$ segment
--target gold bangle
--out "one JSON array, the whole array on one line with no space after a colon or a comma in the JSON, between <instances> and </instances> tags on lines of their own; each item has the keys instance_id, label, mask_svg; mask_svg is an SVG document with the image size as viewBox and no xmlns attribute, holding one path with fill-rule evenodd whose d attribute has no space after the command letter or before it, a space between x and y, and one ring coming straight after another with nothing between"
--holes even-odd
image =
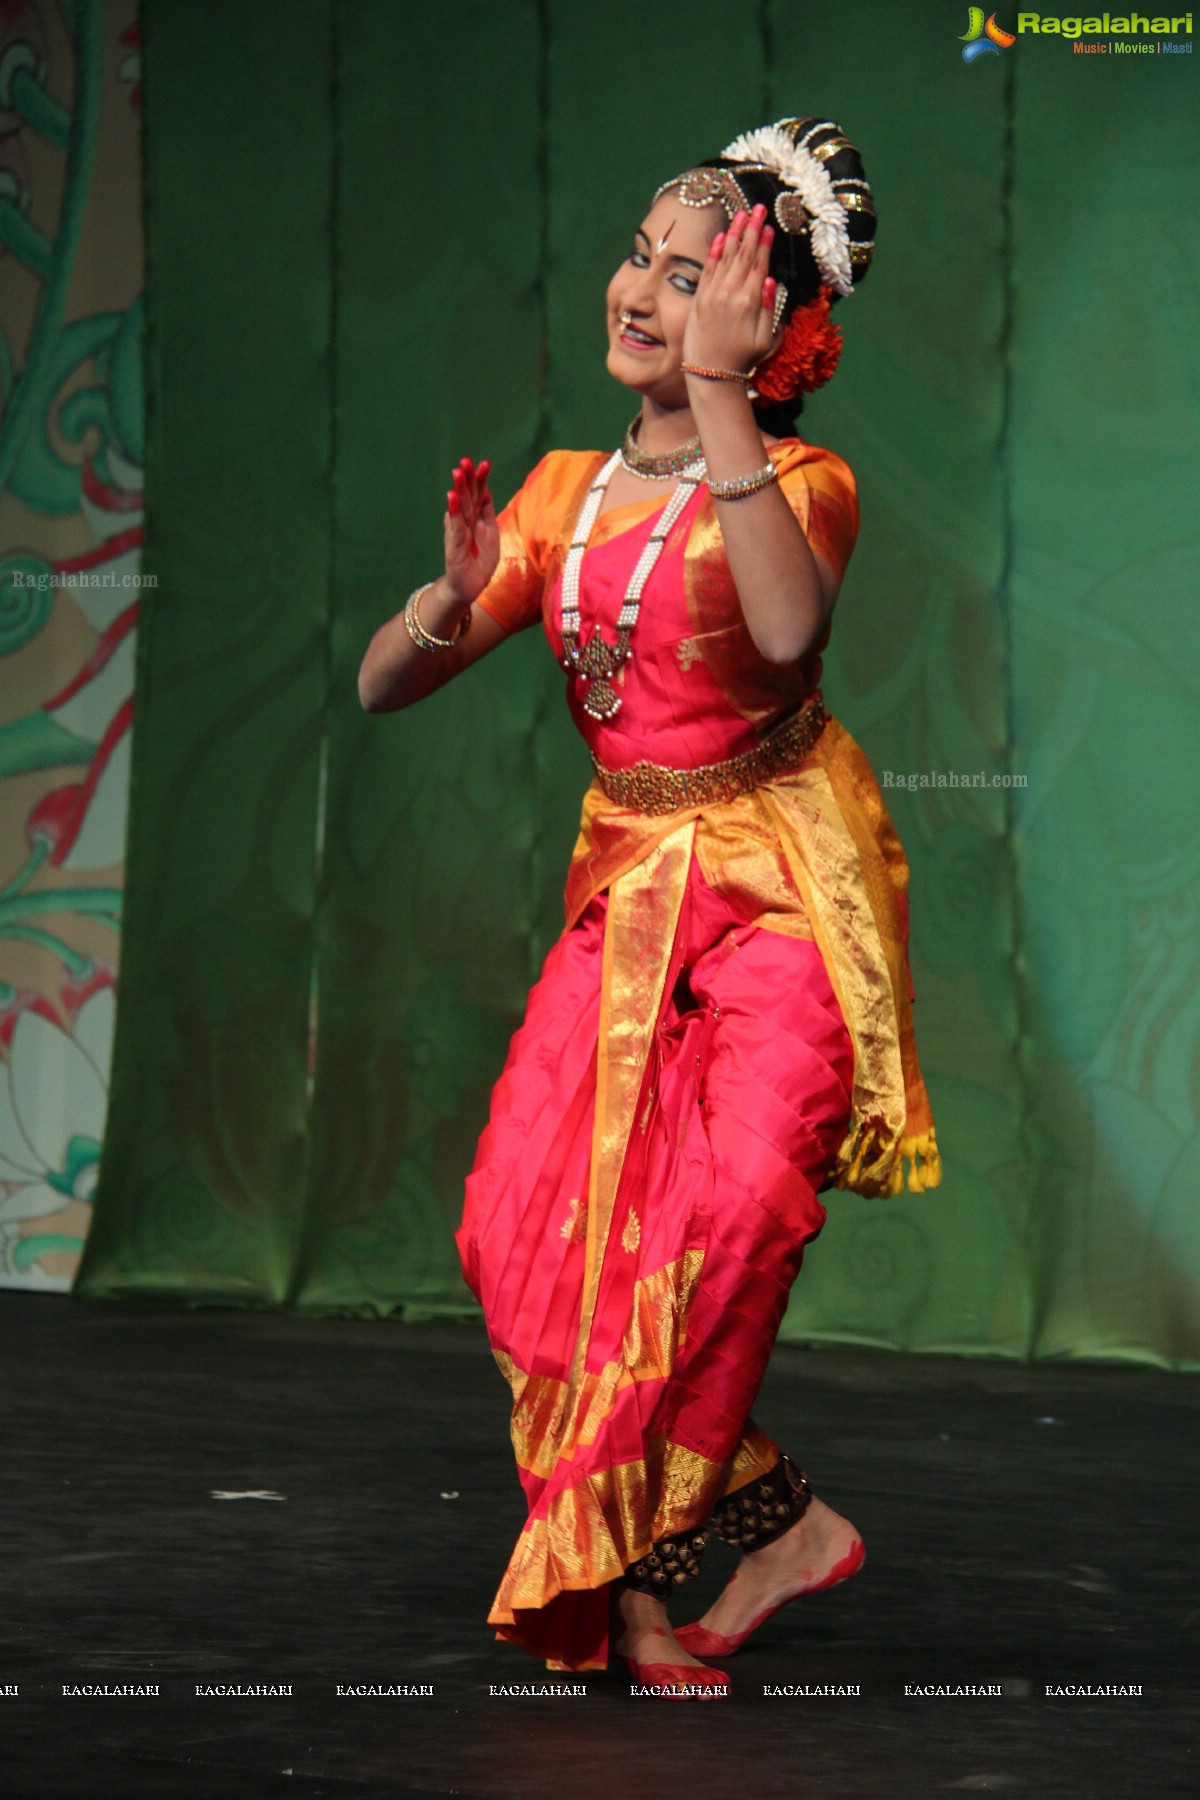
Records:
<instances>
[{"instance_id":1,"label":"gold bangle","mask_svg":"<svg viewBox=\"0 0 1200 1800\"><path fill-rule=\"evenodd\" d=\"M413 642L423 651L436 652L452 649L465 638L470 628L472 615L469 608L464 615L455 637L450 639L437 637L424 628L419 617L418 606L420 598L436 584L431 581L420 587L411 594L404 608L404 623Z\"/></svg>"},{"instance_id":2,"label":"gold bangle","mask_svg":"<svg viewBox=\"0 0 1200 1800\"><path fill-rule=\"evenodd\" d=\"M722 381L734 381L748 385L752 382L757 366L752 367L748 372L744 372L714 367L703 366L684 362L680 365L683 373L706 379Z\"/></svg>"},{"instance_id":3,"label":"gold bangle","mask_svg":"<svg viewBox=\"0 0 1200 1800\"><path fill-rule=\"evenodd\" d=\"M778 480L778 468L772 461L762 468L750 474L723 481L709 481L709 490L714 500L736 501L761 490Z\"/></svg>"}]
</instances>

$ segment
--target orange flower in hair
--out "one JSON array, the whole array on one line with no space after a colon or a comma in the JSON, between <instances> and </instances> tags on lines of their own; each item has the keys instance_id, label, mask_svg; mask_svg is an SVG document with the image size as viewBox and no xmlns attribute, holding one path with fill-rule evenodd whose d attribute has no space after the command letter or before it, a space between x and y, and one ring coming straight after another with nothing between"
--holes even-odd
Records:
<instances>
[{"instance_id":1,"label":"orange flower in hair","mask_svg":"<svg viewBox=\"0 0 1200 1800\"><path fill-rule=\"evenodd\" d=\"M788 321L778 348L759 368L754 378L755 394L760 401L777 402L790 400L800 393L812 392L827 382L836 370L842 349L842 329L829 321L831 286L822 286L818 296L806 305L796 308Z\"/></svg>"}]
</instances>

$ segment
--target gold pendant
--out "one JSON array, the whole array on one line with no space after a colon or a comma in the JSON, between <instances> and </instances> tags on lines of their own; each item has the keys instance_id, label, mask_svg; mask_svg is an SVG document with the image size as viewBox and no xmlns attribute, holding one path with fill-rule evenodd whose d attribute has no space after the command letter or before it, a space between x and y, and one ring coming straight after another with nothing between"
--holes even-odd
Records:
<instances>
[{"instance_id":1,"label":"gold pendant","mask_svg":"<svg viewBox=\"0 0 1200 1800\"><path fill-rule=\"evenodd\" d=\"M590 681L587 692L582 701L583 708L590 716L599 720L607 720L613 717L622 705L621 697L606 677L598 677Z\"/></svg>"},{"instance_id":2,"label":"gold pendant","mask_svg":"<svg viewBox=\"0 0 1200 1800\"><path fill-rule=\"evenodd\" d=\"M610 645L595 631L578 659L581 672L591 679L611 676L622 660L620 646Z\"/></svg>"}]
</instances>

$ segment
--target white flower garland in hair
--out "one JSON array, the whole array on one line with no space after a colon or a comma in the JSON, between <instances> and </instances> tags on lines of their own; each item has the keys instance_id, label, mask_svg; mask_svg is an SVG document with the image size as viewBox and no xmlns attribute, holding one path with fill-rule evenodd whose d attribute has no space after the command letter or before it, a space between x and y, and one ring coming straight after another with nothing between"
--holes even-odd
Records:
<instances>
[{"instance_id":1,"label":"white flower garland in hair","mask_svg":"<svg viewBox=\"0 0 1200 1800\"><path fill-rule=\"evenodd\" d=\"M853 286L845 211L834 190L828 172L807 150L797 147L785 131L774 125L741 134L720 153L724 159L764 165L799 195L811 217L810 240L814 258L823 277L843 296L852 292Z\"/></svg>"}]
</instances>

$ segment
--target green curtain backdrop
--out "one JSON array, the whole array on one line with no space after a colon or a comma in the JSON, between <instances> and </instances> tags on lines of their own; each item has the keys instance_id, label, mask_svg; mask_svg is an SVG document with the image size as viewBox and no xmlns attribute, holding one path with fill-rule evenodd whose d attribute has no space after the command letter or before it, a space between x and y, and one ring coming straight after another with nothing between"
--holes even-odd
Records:
<instances>
[{"instance_id":1,"label":"green curtain backdrop","mask_svg":"<svg viewBox=\"0 0 1200 1800\"><path fill-rule=\"evenodd\" d=\"M872 757L911 859L917 1024L947 1168L940 1191L879 1203L837 1194L796 1290L786 1330L804 1340L1008 1355L1102 1355L1190 1363L1200 1357L1200 1227L1188 1202L1197 1146L1198 938L1195 259L1196 91L1191 58L1082 56L1046 36L964 65L962 9L802 8L770 0L751 14L706 0L657 7L653 33L634 0L421 9L387 0L293 0L253 8L151 0L144 6L149 427L146 563L159 577L142 619L125 938L110 1123L80 1293L409 1314L469 1306L450 1239L478 1130L525 993L561 920L561 888L589 765L564 708L561 671L533 632L413 712L370 720L358 712L354 674L370 633L438 563L443 490L457 456L491 454L506 495L547 447L613 444L631 407L603 370L603 288L657 184L742 129L789 112L836 117L860 147L880 205L879 249L868 282L838 310L846 349L835 381L808 403L800 429L845 456L859 476L864 526L835 621L826 696Z\"/></svg>"}]
</instances>

